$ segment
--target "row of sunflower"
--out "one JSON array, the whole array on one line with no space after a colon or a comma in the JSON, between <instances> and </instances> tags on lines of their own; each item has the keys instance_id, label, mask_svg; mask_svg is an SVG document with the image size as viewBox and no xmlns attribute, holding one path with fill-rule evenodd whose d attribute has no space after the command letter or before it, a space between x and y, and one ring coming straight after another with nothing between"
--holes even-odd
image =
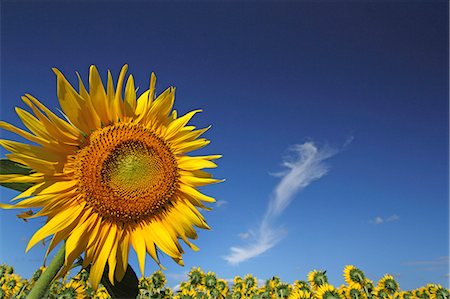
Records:
<instances>
[{"instance_id":1,"label":"row of sunflower","mask_svg":"<svg viewBox=\"0 0 450 299\"><path fill-rule=\"evenodd\" d=\"M450 292L440 285L432 284L410 291L401 290L397 281L390 275L386 275L379 280L377 284L367 278L361 270L353 266L346 266L343 272L345 284L338 287L329 284L326 271L313 270L308 274L307 281L297 280L292 284L284 283L276 276L269 279L263 284L258 284L258 280L251 274L242 277L236 276L230 289L227 281L219 278L212 272L206 273L199 268L194 268L189 272L188 280L183 282L174 290L166 286L166 279L162 271L157 271L148 277L141 278L139 282L139 294L137 299L151 298L166 299L299 299L303 298L320 299L421 299L429 298L434 299L450 299ZM93 289L88 280L89 274L85 269L69 279L67 275L53 282L48 294L48 298L68 299L85 298L106 299L111 298L104 286L100 286L97 290ZM38 269L29 280L23 279L15 273L12 267L7 265L0 265L0 299L7 298L25 298L45 268Z\"/></svg>"}]
</instances>

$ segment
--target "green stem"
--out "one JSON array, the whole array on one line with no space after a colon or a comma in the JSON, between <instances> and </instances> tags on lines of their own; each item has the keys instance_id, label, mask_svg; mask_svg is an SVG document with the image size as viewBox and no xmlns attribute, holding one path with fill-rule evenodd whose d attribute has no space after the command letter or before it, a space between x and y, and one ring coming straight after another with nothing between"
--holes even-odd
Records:
<instances>
[{"instance_id":1,"label":"green stem","mask_svg":"<svg viewBox=\"0 0 450 299\"><path fill-rule=\"evenodd\" d=\"M50 286L53 280L56 276L60 270L64 263L65 253L65 242L61 246L61 247L52 260L45 271L41 275L39 279L36 282L33 288L26 299L39 299L44 298L46 293Z\"/></svg>"}]
</instances>

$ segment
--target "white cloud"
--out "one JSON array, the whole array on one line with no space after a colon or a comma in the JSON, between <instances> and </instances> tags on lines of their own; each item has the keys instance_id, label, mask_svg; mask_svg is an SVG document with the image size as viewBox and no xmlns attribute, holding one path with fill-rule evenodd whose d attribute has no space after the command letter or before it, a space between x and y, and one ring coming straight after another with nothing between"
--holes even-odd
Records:
<instances>
[{"instance_id":1,"label":"white cloud","mask_svg":"<svg viewBox=\"0 0 450 299\"><path fill-rule=\"evenodd\" d=\"M443 256L430 260L424 260L412 261L404 262L403 264L407 266L444 266L449 265L449 256Z\"/></svg>"},{"instance_id":2,"label":"white cloud","mask_svg":"<svg viewBox=\"0 0 450 299\"><path fill-rule=\"evenodd\" d=\"M370 223L378 225L381 224L396 221L397 221L401 218L397 215L395 214L388 217L384 218L383 218L379 216L375 217L374 219L369 221Z\"/></svg>"},{"instance_id":3,"label":"white cloud","mask_svg":"<svg viewBox=\"0 0 450 299\"><path fill-rule=\"evenodd\" d=\"M238 234L239 238L243 239L244 240L251 239L249 238L254 237L254 233L251 231L247 231L249 232L243 232Z\"/></svg>"},{"instance_id":4,"label":"white cloud","mask_svg":"<svg viewBox=\"0 0 450 299\"><path fill-rule=\"evenodd\" d=\"M216 203L216 207L219 208L229 203L227 202L229 201L222 200L218 200Z\"/></svg>"},{"instance_id":5,"label":"white cloud","mask_svg":"<svg viewBox=\"0 0 450 299\"><path fill-rule=\"evenodd\" d=\"M450 264L449 263L449 256L443 256L428 260L424 260L408 261L403 263L403 265L413 267L414 267L421 270L419 271L439 272L443 271L445 269L449 269Z\"/></svg>"},{"instance_id":6,"label":"white cloud","mask_svg":"<svg viewBox=\"0 0 450 299\"><path fill-rule=\"evenodd\" d=\"M337 153L337 151L329 148L323 148L319 149L313 142L305 142L305 143L293 146L291 150L294 154L284 158L283 165L285 169L281 172L274 175L280 177L280 181L275 188L269 201L269 205L263 218L250 243L245 246L235 246L230 248L230 253L223 258L230 264L236 265L242 262L258 256L275 246L287 233L283 228L278 227L274 227L273 223L278 217L289 205L294 199L296 194L314 181L322 177L328 172L328 167L322 162Z\"/></svg>"}]
</instances>

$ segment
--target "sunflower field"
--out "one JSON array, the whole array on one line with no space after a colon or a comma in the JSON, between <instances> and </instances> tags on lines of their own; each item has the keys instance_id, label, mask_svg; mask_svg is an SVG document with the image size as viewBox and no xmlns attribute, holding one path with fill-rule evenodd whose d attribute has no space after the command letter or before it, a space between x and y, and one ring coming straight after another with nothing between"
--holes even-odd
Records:
<instances>
[{"instance_id":1,"label":"sunflower field","mask_svg":"<svg viewBox=\"0 0 450 299\"><path fill-rule=\"evenodd\" d=\"M334 286L328 283L326 271L314 270L308 273L307 280L297 280L292 284L282 282L279 277L275 276L260 284L255 276L249 274L244 277L236 276L232 281L219 278L212 272L206 273L199 268L192 268L188 275L188 279L173 289L167 286L164 274L159 270L148 277L144 277L139 280L139 294L136 299L156 298L163 299L291 299L309 298L314 299L392 299L450 299L450 291L440 285L430 284L414 290L402 290L392 275L386 274L376 283L365 276L363 271L350 265L344 268L343 275L346 284L339 286ZM53 282L48 292L47 298L62 299L90 298L103 299L111 298L106 288L102 285L95 291L88 279L90 274L83 268L79 273L70 277L68 275ZM19 275L15 273L13 267L3 264L0 268L0 299L9 298L26 298L36 281L46 269L42 267L35 272L30 279L24 279Z\"/></svg>"}]
</instances>

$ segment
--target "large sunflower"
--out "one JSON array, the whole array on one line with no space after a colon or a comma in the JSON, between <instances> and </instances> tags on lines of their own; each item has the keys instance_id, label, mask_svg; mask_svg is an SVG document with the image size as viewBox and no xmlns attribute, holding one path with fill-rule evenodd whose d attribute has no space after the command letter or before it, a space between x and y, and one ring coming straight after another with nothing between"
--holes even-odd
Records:
<instances>
[{"instance_id":1,"label":"large sunflower","mask_svg":"<svg viewBox=\"0 0 450 299\"><path fill-rule=\"evenodd\" d=\"M187 156L188 152L204 147L209 141L200 137L208 128L198 129L186 123L200 110L196 110L179 117L173 108L175 88L171 87L156 97L155 92L156 77L151 73L150 88L137 97L133 76L129 75L122 98L125 74L127 70L126 64L121 70L116 89L109 71L106 91L95 66L90 67L88 93L79 75L79 92L74 89L59 70L54 69L57 79L57 94L64 118L58 117L31 95L27 94L21 98L34 114L16 107L16 112L29 132L0 121L0 127L15 133L31 141L33 145L7 140L0 140L0 144L11 153L6 156L11 160L30 168L31 174L0 175L0 183L34 183L32 187L18 195L14 200L22 200L14 205L0 204L1 208L42 208L33 217L43 216L48 218L46 224L33 235L28 244L26 251L45 238L52 236L47 254L59 243L65 239L66 247L63 272L70 268L76 258L84 253L83 267L91 264L90 279L93 286L97 287L107 262L109 281L122 279L126 270L130 244L136 252L142 275L147 252L159 265L157 250L161 250L182 266L182 249L177 239L182 239L192 250L199 250L189 240L197 237L194 226L206 229L210 228L196 207L206 208L202 202L215 202L213 198L199 192L196 187L219 182L202 169L217 167L212 161L221 156Z\"/></svg>"}]
</instances>

